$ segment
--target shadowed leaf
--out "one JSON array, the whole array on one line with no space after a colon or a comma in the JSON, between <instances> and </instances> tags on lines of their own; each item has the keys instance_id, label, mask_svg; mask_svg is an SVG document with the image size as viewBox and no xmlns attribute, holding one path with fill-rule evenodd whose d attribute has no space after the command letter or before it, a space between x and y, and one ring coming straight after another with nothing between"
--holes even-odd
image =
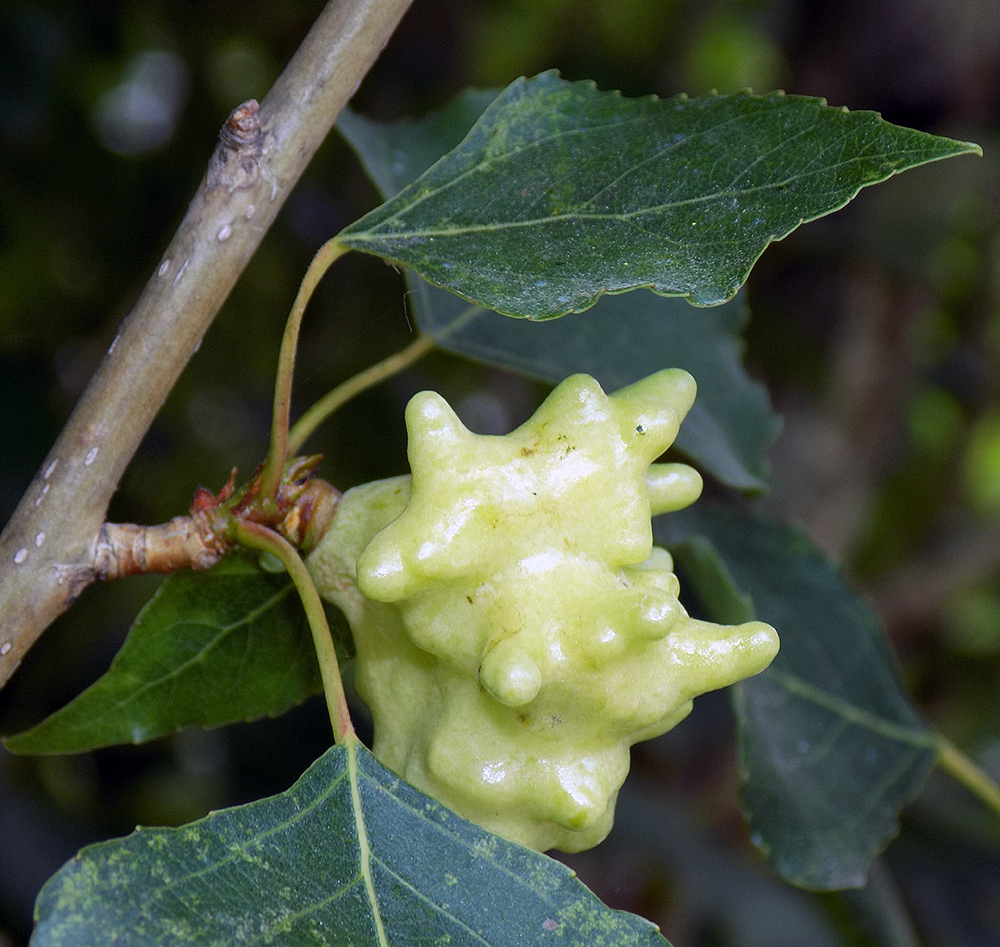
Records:
<instances>
[{"instance_id":1,"label":"shadowed leaf","mask_svg":"<svg viewBox=\"0 0 1000 947\"><path fill-rule=\"evenodd\" d=\"M689 510L666 517L665 533L687 580L716 621L728 618L713 611L719 601L722 612L748 614L773 624L782 639L779 654L767 671L734 687L744 771L743 800L755 842L787 880L814 890L862 886L871 861L898 832L898 812L919 793L938 756L938 742L902 691L882 628L869 607L847 586L839 572L799 532L761 518L742 517L722 510ZM728 584L735 594L715 596L710 593Z\"/></svg>"}]
</instances>

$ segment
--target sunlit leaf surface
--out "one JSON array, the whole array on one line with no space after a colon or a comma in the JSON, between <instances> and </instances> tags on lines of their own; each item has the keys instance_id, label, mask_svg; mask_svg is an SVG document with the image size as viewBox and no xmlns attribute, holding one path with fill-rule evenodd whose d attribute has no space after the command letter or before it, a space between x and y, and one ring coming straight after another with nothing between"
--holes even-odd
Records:
<instances>
[{"instance_id":1,"label":"sunlit leaf surface","mask_svg":"<svg viewBox=\"0 0 1000 947\"><path fill-rule=\"evenodd\" d=\"M434 287L409 273L410 302L420 328L441 348L555 384L573 373L585 372L595 377L610 392L666 367L684 367L699 380L698 400L683 424L676 443L705 472L738 489L760 489L765 473L764 453L779 427L764 389L742 370L740 336L748 314L741 298L709 310L695 309L681 299L657 296L648 292L603 297L594 308L572 319L537 322L509 319ZM457 145L497 92L464 93L447 107L419 121L375 122L346 111L337 124L384 195L390 196L421 174L437 157Z\"/></svg>"},{"instance_id":2,"label":"sunlit leaf surface","mask_svg":"<svg viewBox=\"0 0 1000 947\"><path fill-rule=\"evenodd\" d=\"M647 286L662 294L687 296L696 305L715 305L732 297L765 247L807 221L842 207L863 187L922 163L976 150L976 146L890 125L871 112L849 112L816 99L782 94L628 99L585 82L570 83L551 72L512 83L483 113L463 142L390 200L344 230L339 239L345 245L410 266L427 279L470 300L511 315L543 319L589 308L600 295Z\"/></svg>"}]
</instances>

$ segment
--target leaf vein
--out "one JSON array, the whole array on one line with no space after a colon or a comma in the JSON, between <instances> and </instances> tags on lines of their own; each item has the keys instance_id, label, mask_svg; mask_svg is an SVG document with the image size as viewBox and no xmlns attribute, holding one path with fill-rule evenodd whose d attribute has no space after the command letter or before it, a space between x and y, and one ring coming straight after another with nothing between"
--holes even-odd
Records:
<instances>
[{"instance_id":1,"label":"leaf vein","mask_svg":"<svg viewBox=\"0 0 1000 947\"><path fill-rule=\"evenodd\" d=\"M99 720L118 713L150 691L177 679L184 672L200 663L232 633L252 623L258 617L275 606L293 590L294 586L290 582L271 596L256 608L244 614L237 620L226 625L216 625L209 622L200 622L187 620L175 624L216 629L217 633L212 639L182 663L173 665L168 672L158 677L147 679L142 686L130 691L128 695L89 717L81 723L89 729L95 719Z\"/></svg>"},{"instance_id":2,"label":"leaf vein","mask_svg":"<svg viewBox=\"0 0 1000 947\"><path fill-rule=\"evenodd\" d=\"M375 892L370 863L372 856L359 789L359 775L356 750L358 745L355 739L348 741L346 748L347 766L350 781L351 797L355 824L357 831L361 874L364 880L367 895L370 903L377 935L379 947L390 947Z\"/></svg>"},{"instance_id":3,"label":"leaf vein","mask_svg":"<svg viewBox=\"0 0 1000 947\"><path fill-rule=\"evenodd\" d=\"M434 901L418 889L407 879L393 870L382 860L374 856L375 861L379 864L388 876L396 880L402 888L406 889L413 896L424 903L437 913L447 918L453 922L477 941L489 947L489 942L479 933L454 914L449 912L444 906Z\"/></svg>"},{"instance_id":4,"label":"leaf vein","mask_svg":"<svg viewBox=\"0 0 1000 947\"><path fill-rule=\"evenodd\" d=\"M892 740L920 748L930 748L937 745L933 734L925 730L903 726L831 694L794 675L772 668L763 673L790 693L838 715L847 722L866 729Z\"/></svg>"},{"instance_id":5,"label":"leaf vein","mask_svg":"<svg viewBox=\"0 0 1000 947\"><path fill-rule=\"evenodd\" d=\"M228 854L197 871L187 873L157 888L146 898L137 902L138 912L143 912L148 906L161 898L179 885L207 877L231 863L269 838L288 829L320 807L333 793L342 780L348 776L346 772L337 776L309 805L299 809L288 819L271 827L266 831L256 834L244 843L229 847ZM184 830L167 830L172 833L178 833Z\"/></svg>"}]
</instances>

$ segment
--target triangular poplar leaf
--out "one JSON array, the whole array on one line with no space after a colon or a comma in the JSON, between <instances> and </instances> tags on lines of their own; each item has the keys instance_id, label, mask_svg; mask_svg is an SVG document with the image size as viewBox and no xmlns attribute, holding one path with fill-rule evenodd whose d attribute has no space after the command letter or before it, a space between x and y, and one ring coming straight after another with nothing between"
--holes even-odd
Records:
<instances>
[{"instance_id":1,"label":"triangular poplar leaf","mask_svg":"<svg viewBox=\"0 0 1000 947\"><path fill-rule=\"evenodd\" d=\"M218 813L178 829L139 829L129 837L85 848L47 883L38 898L32 947L127 943L131 947L225 947L253 943L300 947L320 944L389 947L539 945L567 947L670 947L653 925L639 917L606 907L559 862L490 834L424 796L380 765L362 745L353 742L330 749L286 793Z\"/></svg>"},{"instance_id":2,"label":"triangular poplar leaf","mask_svg":"<svg viewBox=\"0 0 1000 947\"><path fill-rule=\"evenodd\" d=\"M280 714L321 689L318 665L302 607L288 574L264 572L253 555L232 553L208 571L171 574L138 615L125 642L106 673L87 690L33 728L3 741L13 753L75 753L114 744L143 742L193 724L208 727Z\"/></svg>"},{"instance_id":3,"label":"triangular poplar leaf","mask_svg":"<svg viewBox=\"0 0 1000 947\"><path fill-rule=\"evenodd\" d=\"M807 221L842 207L863 187L925 162L978 150L977 146L890 125L871 112L849 112L812 98L782 94L627 99L584 82L570 83L551 72L512 83L485 111L462 143L389 201L346 228L339 236L340 243L413 268L429 281L491 309L521 317L544 319L590 308L600 296L646 286L664 295L686 296L696 305L715 305L733 296L766 246Z\"/></svg>"},{"instance_id":4,"label":"triangular poplar leaf","mask_svg":"<svg viewBox=\"0 0 1000 947\"><path fill-rule=\"evenodd\" d=\"M603 297L592 309L572 320L551 320L539 323L505 318L427 283L409 271L410 303L418 325L442 349L555 384L577 371L591 374L610 392L668 366L685 368L698 379L699 396L675 443L704 472L735 488L753 490L764 488L765 451L780 427L764 388L742 370L740 336L748 315L742 296L711 310L694 309L681 299L645 293ZM338 126L385 197L391 196L424 171L438 156L458 144L497 92L466 92L447 106L419 121L375 122L349 112L342 113Z\"/></svg>"},{"instance_id":5,"label":"triangular poplar leaf","mask_svg":"<svg viewBox=\"0 0 1000 947\"><path fill-rule=\"evenodd\" d=\"M862 886L871 862L898 832L898 811L919 793L938 756L938 742L903 692L885 635L874 613L802 533L761 517L740 516L731 511L694 508L662 518L660 539L670 545L685 581L714 620L728 620L734 613L770 622L782 640L777 658L765 672L734 687L744 782L741 794L754 841L784 878L805 888L825 890ZM715 595L727 586L737 594Z\"/></svg>"}]
</instances>

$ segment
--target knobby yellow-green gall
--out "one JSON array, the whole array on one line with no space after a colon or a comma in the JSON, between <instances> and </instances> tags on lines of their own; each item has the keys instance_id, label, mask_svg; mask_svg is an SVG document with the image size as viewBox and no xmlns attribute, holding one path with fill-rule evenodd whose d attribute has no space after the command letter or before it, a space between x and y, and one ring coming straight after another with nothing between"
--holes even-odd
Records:
<instances>
[{"instance_id":1,"label":"knobby yellow-green gall","mask_svg":"<svg viewBox=\"0 0 1000 947\"><path fill-rule=\"evenodd\" d=\"M608 397L590 376L575 375L558 386L530 420L507 436L481 436L467 430L439 394L416 394L405 411L412 476L366 484L344 494L332 526L308 562L321 593L345 612L355 637L357 690L373 712L375 757L420 789L491 831L539 850L579 851L599 843L611 828L617 793L628 772L630 744L662 734L688 715L693 697L760 672L779 648L776 632L763 622L724 627L690 618L678 601L678 583L669 553L652 545L650 516L686 507L700 495L701 478L687 465L652 463L673 441L695 394L695 381L683 370L664 370Z\"/></svg>"}]
</instances>

